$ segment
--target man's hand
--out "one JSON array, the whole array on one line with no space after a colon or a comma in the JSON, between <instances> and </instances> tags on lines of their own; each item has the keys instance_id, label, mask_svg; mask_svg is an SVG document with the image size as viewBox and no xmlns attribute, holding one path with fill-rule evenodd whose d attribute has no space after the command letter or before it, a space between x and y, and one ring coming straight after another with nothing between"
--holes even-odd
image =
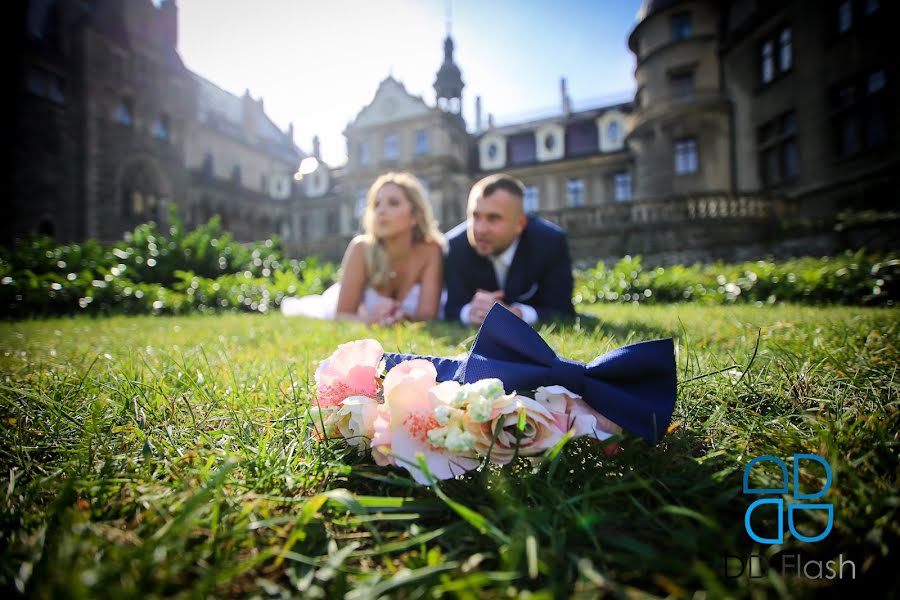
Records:
<instances>
[{"instance_id":1,"label":"man's hand","mask_svg":"<svg viewBox=\"0 0 900 600\"><path fill-rule=\"evenodd\" d=\"M503 291L498 291L490 292L479 289L472 298L468 317L470 323L474 325L480 325L493 305L501 301L504 296Z\"/></svg>"}]
</instances>

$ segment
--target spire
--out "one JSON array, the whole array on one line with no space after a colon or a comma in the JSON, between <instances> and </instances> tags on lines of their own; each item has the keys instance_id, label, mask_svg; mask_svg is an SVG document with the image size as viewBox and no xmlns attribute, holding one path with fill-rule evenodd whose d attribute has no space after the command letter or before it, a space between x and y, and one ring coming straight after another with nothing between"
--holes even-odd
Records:
<instances>
[{"instance_id":1,"label":"spire","mask_svg":"<svg viewBox=\"0 0 900 600\"><path fill-rule=\"evenodd\" d=\"M455 63L453 57L454 43L450 34L451 27L450 12L450 6L448 1L447 33L444 43L444 59L438 71L434 85L437 103L440 109L456 114L461 114L462 101L461 96L464 85L459 67Z\"/></svg>"}]
</instances>

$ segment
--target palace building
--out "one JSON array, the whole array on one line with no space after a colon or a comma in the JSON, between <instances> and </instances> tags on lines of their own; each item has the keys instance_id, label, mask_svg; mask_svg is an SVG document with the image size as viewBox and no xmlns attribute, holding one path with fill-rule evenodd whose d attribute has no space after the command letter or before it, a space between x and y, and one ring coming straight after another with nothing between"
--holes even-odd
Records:
<instances>
[{"instance_id":1,"label":"palace building","mask_svg":"<svg viewBox=\"0 0 900 600\"><path fill-rule=\"evenodd\" d=\"M291 177L306 154L293 143L293 130L281 131L266 117L262 99L232 95L185 68L177 53L177 7L175 1L125 0L33 0L27 3L14 134L18 141L11 217L5 223L4 240L31 230L64 239L116 239L140 221L165 221L165 205L174 201L189 226L217 214L241 241L280 235L291 253L337 259L359 226L367 188L378 175L389 170L410 170L422 180L442 229L448 230L463 219L469 187L486 174L504 170L526 183L525 209L552 219L569 230L575 256L585 258L683 251L682 257L730 257L729 248L770 240L788 219L830 219L844 209L893 209L898 185L900 118L896 67L888 57L900 55L891 27L897 20L897 3L874 0L721 0L645 0L631 31L622 35L636 60L634 99L574 110L562 78L558 111L535 120L482 124L480 98L475 98L476 123L467 126L462 116L464 71L454 60L454 41L448 33L435 77L433 101L409 93L401 82L388 76L345 130L348 161L341 166L322 163L298 181ZM317 138L308 155L319 158Z\"/></svg>"}]
</instances>

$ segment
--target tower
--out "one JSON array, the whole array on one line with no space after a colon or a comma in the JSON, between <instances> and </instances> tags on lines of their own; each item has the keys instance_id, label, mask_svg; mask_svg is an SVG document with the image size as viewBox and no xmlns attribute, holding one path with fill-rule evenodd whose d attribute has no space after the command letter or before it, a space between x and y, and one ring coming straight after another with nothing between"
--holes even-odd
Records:
<instances>
[{"instance_id":1,"label":"tower","mask_svg":"<svg viewBox=\"0 0 900 600\"><path fill-rule=\"evenodd\" d=\"M449 22L448 25L448 32L444 42L444 59L438 71L434 85L437 104L440 109L455 114L461 114L462 101L461 96L464 85L459 67L455 63L453 58L454 44L449 31Z\"/></svg>"}]
</instances>

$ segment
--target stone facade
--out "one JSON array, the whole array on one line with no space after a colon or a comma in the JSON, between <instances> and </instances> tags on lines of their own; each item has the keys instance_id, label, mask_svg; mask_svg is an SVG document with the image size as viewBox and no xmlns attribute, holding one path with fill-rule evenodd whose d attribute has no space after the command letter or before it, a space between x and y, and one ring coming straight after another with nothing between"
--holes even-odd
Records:
<instances>
[{"instance_id":1,"label":"stone facade","mask_svg":"<svg viewBox=\"0 0 900 600\"><path fill-rule=\"evenodd\" d=\"M470 185L486 174L505 170L526 183L526 207L570 228L576 257L609 257L638 251L659 254L683 249L701 253L704 242L717 257L728 243L762 241L789 218L832 218L843 208L893 209L900 170L900 102L893 56L900 55L891 26L897 19L897 3L880 0L724 0L646 0L626 41L636 58L634 101L574 110L562 80L560 110L542 119L482 127L478 98L476 124L468 129L461 115L464 84L449 34L444 41L444 58L436 73L434 104L411 94L392 76L381 82L372 99L345 128L348 163L333 167L317 159L302 177L293 174L305 154L266 117L261 99L234 96L186 69L177 54L177 8L174 1L126 0L32 0L28 5L13 135L17 140L12 217L4 222L4 240L27 231L43 231L64 239L118 239L124 231L149 218L164 222L166 204L175 201L189 226L218 215L239 240L252 240L279 233L291 254L339 259L350 237L358 232L367 189L379 174L393 170L410 170L422 180L442 230L462 221ZM319 158L316 140L311 155Z\"/></svg>"},{"instance_id":2,"label":"stone facade","mask_svg":"<svg viewBox=\"0 0 900 600\"><path fill-rule=\"evenodd\" d=\"M14 152L13 203L1 232L4 243L35 230L65 241L93 238L107 241L118 240L134 226L151 220L166 226L169 203L176 202L182 220L193 226L217 214L240 240L262 239L279 230L290 197L295 194L292 176L303 155L294 144L292 130L282 132L266 117L261 100L231 95L186 69L177 52L178 10L174 1L128 0L30 0L20 16L25 26L19 33L14 135L21 143Z\"/></svg>"},{"instance_id":3,"label":"stone facade","mask_svg":"<svg viewBox=\"0 0 900 600\"><path fill-rule=\"evenodd\" d=\"M446 230L456 222L446 190L455 195L455 206L462 211L470 185L487 174L504 170L526 184L526 207L569 228L575 256L608 258L635 252L658 255L679 251L724 258L729 244L762 247L788 220L832 218L842 209L893 208L898 184L900 121L895 69L887 57L900 55L889 24L896 22L896 3L868 0L774 2L769 0L646 0L626 41L636 58L634 101L573 112L563 79L559 112L541 119L481 128L479 100L474 133L466 136L461 122L438 118L452 103L436 94L438 107L429 108L419 99L402 99L416 107L415 113L391 112L390 99L402 85L390 79L383 82L373 101L346 132L350 160L337 179L347 182L345 206L383 170L407 168L428 181L437 214ZM409 151L414 130L429 113L460 146L469 143L468 180L460 153L453 152L449 163L434 159L430 168L452 173L453 185L435 190L433 174ZM435 86L461 92L461 74L452 62L452 44L437 77L452 75L457 85ZM355 230L357 220L346 218L330 248L337 254ZM399 132L399 153L386 160L381 147L390 132ZM297 251L326 251L322 243L312 246L300 242ZM365 124L366 118L378 114L377 123Z\"/></svg>"}]
</instances>

